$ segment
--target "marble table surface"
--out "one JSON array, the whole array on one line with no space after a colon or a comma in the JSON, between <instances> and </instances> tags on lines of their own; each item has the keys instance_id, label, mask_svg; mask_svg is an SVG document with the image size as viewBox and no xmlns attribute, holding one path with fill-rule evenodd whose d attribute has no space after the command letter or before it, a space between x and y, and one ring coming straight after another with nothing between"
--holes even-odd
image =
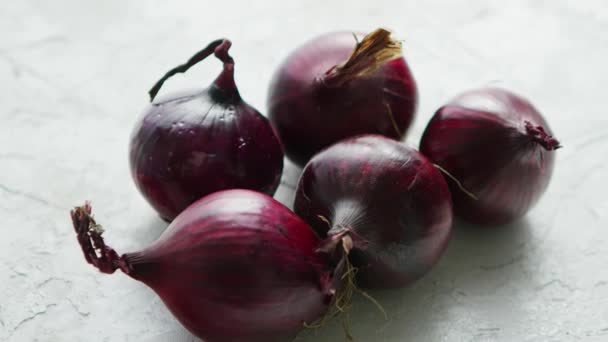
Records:
<instances>
[{"instance_id":1,"label":"marble table surface","mask_svg":"<svg viewBox=\"0 0 608 342\"><path fill-rule=\"evenodd\" d=\"M450 1L242 1L134 1L21 0L0 2L0 117L0 341L194 341L151 290L119 273L107 277L85 264L70 225L68 210L86 199L92 200L97 218L107 229L106 237L118 251L135 251L157 238L166 226L136 191L128 171L127 150L130 131L147 100L147 89L169 68L180 63L208 41L224 36L232 39L237 81L244 99L264 112L267 86L273 69L292 48L312 36L335 29L368 30L383 25L403 40L405 54L418 82L421 97L417 118L406 143L416 146L424 126L436 108L459 92L474 87L497 84L525 95L544 113L564 148L558 151L553 181L542 200L524 219L501 229L473 230L456 224L454 237L439 264L425 277L406 289L371 292L390 314L387 321L365 300L357 299L351 316L355 341L608 341L608 173L608 121L607 117L608 4L605 0L501 1L464 0ZM206 86L219 69L219 63L208 62L169 82L165 91L194 86ZM309 330L297 339L303 342L343 341L340 323L333 322L315 332ZM292 187L301 171L288 162L277 199L291 206Z\"/></svg>"}]
</instances>

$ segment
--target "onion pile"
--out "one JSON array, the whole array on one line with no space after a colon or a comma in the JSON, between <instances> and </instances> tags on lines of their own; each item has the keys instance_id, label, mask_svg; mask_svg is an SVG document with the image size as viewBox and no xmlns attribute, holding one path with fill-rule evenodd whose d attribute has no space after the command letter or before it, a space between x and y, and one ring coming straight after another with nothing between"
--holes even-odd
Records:
<instances>
[{"instance_id":1,"label":"onion pile","mask_svg":"<svg viewBox=\"0 0 608 342\"><path fill-rule=\"evenodd\" d=\"M277 342L292 339L302 327L318 327L328 319L349 309L352 295L359 286L371 288L404 287L426 274L443 254L451 236L453 214L478 224L502 224L521 217L535 204L548 186L559 144L543 117L526 99L505 90L492 88L468 91L437 110L422 136L419 152L400 143L414 118L418 97L416 83L402 55L401 46L385 29L378 29L365 36L343 32L330 33L311 40L293 52L276 71L268 95L269 121L242 99L234 81L234 62L228 51L232 43L224 38L212 42L185 63L167 72L149 92L152 102L133 130L130 143L131 174L138 189L164 220L173 221L158 240L140 251L120 255L104 242L101 226L94 221L89 203L71 211L73 226L86 261L105 274L118 270L152 288L186 329L208 342ZM154 99L165 81L213 54L223 63L223 70L209 87ZM279 184L283 167L283 143L287 157L304 168L297 186L293 211L271 198Z\"/></svg>"}]
</instances>

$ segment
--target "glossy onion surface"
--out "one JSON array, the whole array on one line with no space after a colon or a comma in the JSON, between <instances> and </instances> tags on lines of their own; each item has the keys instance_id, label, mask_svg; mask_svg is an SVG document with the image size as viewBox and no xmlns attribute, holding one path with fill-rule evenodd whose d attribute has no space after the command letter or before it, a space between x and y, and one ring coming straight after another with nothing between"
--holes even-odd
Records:
<instances>
[{"instance_id":1,"label":"glossy onion surface","mask_svg":"<svg viewBox=\"0 0 608 342\"><path fill-rule=\"evenodd\" d=\"M388 31L379 29L365 37L348 32L333 32L318 37L306 43L291 53L276 72L270 87L267 104L269 116L285 147L286 155L299 166L303 166L313 155L325 147L345 138L361 134L379 134L396 139L403 138L413 119L417 104L417 90L415 81L403 57L400 44L392 39Z\"/></svg>"},{"instance_id":2,"label":"glossy onion surface","mask_svg":"<svg viewBox=\"0 0 608 342\"><path fill-rule=\"evenodd\" d=\"M255 109L242 100L236 87L233 76L234 67L232 59L227 52L230 45L226 39L212 43L204 52L214 53L224 64L224 68L216 80L206 89L170 94L152 102L133 129L130 145L130 162L132 177L141 193L163 218L170 221L190 204L207 194L224 189L241 188L254 190L273 195L279 184L283 166L283 152L278 138L267 119ZM205 57L176 68L181 72ZM151 91L152 98L164 80Z\"/></svg>"},{"instance_id":3,"label":"glossy onion surface","mask_svg":"<svg viewBox=\"0 0 608 342\"><path fill-rule=\"evenodd\" d=\"M522 216L537 202L548 186L554 168L555 152L559 145L545 120L530 102L514 93L498 88L486 88L466 92L439 109L428 124L420 143L420 151L432 161L444 169L460 183L448 178L448 183L452 192L456 215L470 222L483 225L491 225L508 223Z\"/></svg>"},{"instance_id":4,"label":"glossy onion surface","mask_svg":"<svg viewBox=\"0 0 608 342\"><path fill-rule=\"evenodd\" d=\"M77 208L72 214L77 233L87 260L103 272L111 273L118 268L133 278L141 281L153 289L180 322L193 333L208 342L267 341L289 341L303 326L304 322L311 323L324 313L333 295L333 287L326 254L316 252L320 240L311 228L286 207L268 196L248 190L227 190L212 194L196 202L179 215L156 242L141 251L120 256L104 243L90 215L90 206Z\"/></svg>"},{"instance_id":5,"label":"glossy onion surface","mask_svg":"<svg viewBox=\"0 0 608 342\"><path fill-rule=\"evenodd\" d=\"M350 253L351 262L358 268L357 279L360 285L367 287L400 287L408 284L425 274L436 262L445 249L450 236L452 220L452 208L448 186L439 171L423 156L415 150L383 136L368 135L348 139L332 146L313 157L304 169L297 188L295 202L295 212L311 225L321 236L340 234L345 229L352 230L362 240L367 242L366 248L354 248Z\"/></svg>"}]
</instances>

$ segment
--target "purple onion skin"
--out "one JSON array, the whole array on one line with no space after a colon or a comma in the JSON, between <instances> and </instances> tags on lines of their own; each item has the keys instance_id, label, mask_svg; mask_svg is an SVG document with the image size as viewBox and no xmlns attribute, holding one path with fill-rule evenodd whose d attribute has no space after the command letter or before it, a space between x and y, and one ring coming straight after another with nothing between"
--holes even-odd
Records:
<instances>
[{"instance_id":1,"label":"purple onion skin","mask_svg":"<svg viewBox=\"0 0 608 342\"><path fill-rule=\"evenodd\" d=\"M316 153L327 146L346 138L362 134L378 134L399 140L405 135L414 117L417 105L417 89L415 81L404 58L400 56L382 63L373 72L355 77L341 84L334 84L327 72L346 61L357 44L352 32L333 32L318 37L304 44L287 57L275 74L271 84L267 103L269 117L276 129L284 145L286 154L296 165L303 166ZM358 35L358 40L364 39L362 35Z\"/></svg>"},{"instance_id":2,"label":"purple onion skin","mask_svg":"<svg viewBox=\"0 0 608 342\"><path fill-rule=\"evenodd\" d=\"M452 209L450 194L445 180L436 168L420 153L396 141L378 135L366 135L345 140L330 147L313 157L304 169L297 188L294 207L296 213L312 226L321 237L336 235L344 228L350 229L369 244L364 248L353 248L349 257L354 266L358 267L357 280L359 285L370 288L393 288L407 285L424 275L436 262L445 249L451 235Z\"/></svg>"},{"instance_id":3,"label":"purple onion skin","mask_svg":"<svg viewBox=\"0 0 608 342\"><path fill-rule=\"evenodd\" d=\"M137 187L164 220L170 221L189 205L203 196L221 190L235 188L250 189L273 195L279 184L283 166L283 151L277 136L268 120L241 98L234 82L232 58L228 57L221 75L206 89L170 94L154 101L145 111L141 119L134 127L130 143L130 161L131 173ZM227 54L228 47L219 46Z\"/></svg>"},{"instance_id":4,"label":"purple onion skin","mask_svg":"<svg viewBox=\"0 0 608 342\"><path fill-rule=\"evenodd\" d=\"M465 220L480 225L492 225L505 224L523 216L537 202L548 186L553 171L555 156L555 149L560 147L546 121L530 102L514 93L498 88L485 88L467 92L459 96L438 110L426 128L420 143L420 151L432 161L443 168L461 183L461 186L477 198L475 199L463 191L454 180L448 181L453 197L455 214Z\"/></svg>"},{"instance_id":5,"label":"purple onion skin","mask_svg":"<svg viewBox=\"0 0 608 342\"><path fill-rule=\"evenodd\" d=\"M92 263L105 273L111 273L117 268L150 287L157 293L176 318L192 333L208 342L265 341L288 341L307 323L311 323L326 311L333 295L334 284L331 279L327 254L315 252L320 241L311 228L291 211L269 196L248 190L226 190L209 195L191 205L175 219L158 241L139 252L123 254L120 258L110 247L103 246L104 255L115 255L112 260L99 261L94 259ZM75 226L86 232L78 234L87 258L87 245L86 226L76 209ZM99 267L105 263L107 267Z\"/></svg>"}]
</instances>

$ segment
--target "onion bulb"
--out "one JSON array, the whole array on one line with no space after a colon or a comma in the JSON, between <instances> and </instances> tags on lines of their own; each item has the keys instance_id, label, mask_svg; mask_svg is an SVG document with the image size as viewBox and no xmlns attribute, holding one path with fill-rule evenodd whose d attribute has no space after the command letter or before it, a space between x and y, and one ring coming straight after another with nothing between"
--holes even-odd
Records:
<instances>
[{"instance_id":1,"label":"onion bulb","mask_svg":"<svg viewBox=\"0 0 608 342\"><path fill-rule=\"evenodd\" d=\"M413 120L417 104L417 87L411 72L402 54L401 43L393 39L389 30L378 29L365 36L348 32L333 32L314 38L291 53L275 73L269 91L267 104L269 117L276 129L285 147L286 155L299 166L303 166L313 155L322 149L345 138L361 134L379 134L398 140L404 136Z\"/></svg>"},{"instance_id":2,"label":"onion bulb","mask_svg":"<svg viewBox=\"0 0 608 342\"><path fill-rule=\"evenodd\" d=\"M267 341L285 341L292 338L306 324L317 320L327 309L336 291L327 254L317 251L320 241L311 228L287 208L267 195L247 190L226 190L209 195L191 205L177 217L158 240L140 251L120 255L104 242L101 228L92 217L90 204L72 210L73 224L86 260L102 272L110 274L119 269L133 279L141 281L155 291L178 320L194 334L208 342Z\"/></svg>"},{"instance_id":3,"label":"onion bulb","mask_svg":"<svg viewBox=\"0 0 608 342\"><path fill-rule=\"evenodd\" d=\"M486 88L466 92L452 100L437 111L427 126L420 143L420 151L450 175L448 182L453 196L455 214L469 222L482 225L505 224L523 216L537 202L548 186L554 168L555 152L560 146L544 118L530 102L520 96L506 90L497 88Z\"/></svg>"}]
</instances>

